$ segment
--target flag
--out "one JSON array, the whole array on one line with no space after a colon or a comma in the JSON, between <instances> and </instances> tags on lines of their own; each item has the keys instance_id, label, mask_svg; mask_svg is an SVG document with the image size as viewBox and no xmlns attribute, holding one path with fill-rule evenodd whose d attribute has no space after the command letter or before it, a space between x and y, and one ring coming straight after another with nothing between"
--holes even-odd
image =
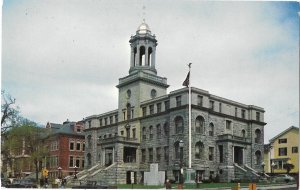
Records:
<instances>
[{"instance_id":1,"label":"flag","mask_svg":"<svg viewBox=\"0 0 300 190\"><path fill-rule=\"evenodd\" d=\"M189 85L190 72L188 72L187 76L182 85L188 87Z\"/></svg>"}]
</instances>

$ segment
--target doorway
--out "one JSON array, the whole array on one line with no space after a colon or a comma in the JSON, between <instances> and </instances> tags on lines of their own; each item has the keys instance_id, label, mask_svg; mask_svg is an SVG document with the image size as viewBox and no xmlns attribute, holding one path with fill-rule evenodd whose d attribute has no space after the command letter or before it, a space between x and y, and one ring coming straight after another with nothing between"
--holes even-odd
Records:
<instances>
[{"instance_id":1,"label":"doorway","mask_svg":"<svg viewBox=\"0 0 300 190\"><path fill-rule=\"evenodd\" d=\"M236 164L241 165L243 164L243 147L238 146L234 146L234 163L238 163Z\"/></svg>"},{"instance_id":2,"label":"doorway","mask_svg":"<svg viewBox=\"0 0 300 190\"><path fill-rule=\"evenodd\" d=\"M137 178L137 173L133 171L127 171L126 174L126 184L136 184Z\"/></svg>"}]
</instances>

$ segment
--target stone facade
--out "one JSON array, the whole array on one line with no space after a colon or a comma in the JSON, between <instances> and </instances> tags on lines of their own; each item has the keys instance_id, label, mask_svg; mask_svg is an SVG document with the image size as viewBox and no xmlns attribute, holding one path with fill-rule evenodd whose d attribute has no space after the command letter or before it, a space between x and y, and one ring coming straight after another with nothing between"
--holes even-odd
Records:
<instances>
[{"instance_id":1,"label":"stone facade","mask_svg":"<svg viewBox=\"0 0 300 190\"><path fill-rule=\"evenodd\" d=\"M130 179L134 178L136 183L143 183L143 173L149 170L150 163L158 163L159 170L165 172L167 178L178 180L181 163L185 171L188 166L188 145L189 141L188 132L188 88L183 88L167 93L167 78L158 76L155 67L155 56L157 41L146 23L142 23L134 36L130 38L131 52L131 59L129 75L119 79L118 87L119 91L119 106L117 110L102 114L85 117L85 139L86 145L85 160L85 170L79 175L80 179L106 179L106 183L130 183ZM240 103L213 95L207 91L192 87L191 94L192 164L192 168L201 180L218 175L221 181L230 181L237 177L250 175L244 167L250 168L254 173L261 170L260 164L263 158L264 126L264 109L259 107ZM185 147L181 148L178 145L179 141L183 141Z\"/></svg>"}]
</instances>

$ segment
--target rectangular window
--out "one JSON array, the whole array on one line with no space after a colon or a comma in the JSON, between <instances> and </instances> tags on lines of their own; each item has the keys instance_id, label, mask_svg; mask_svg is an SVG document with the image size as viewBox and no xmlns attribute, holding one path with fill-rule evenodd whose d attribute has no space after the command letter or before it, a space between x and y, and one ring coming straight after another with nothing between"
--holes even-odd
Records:
<instances>
[{"instance_id":1,"label":"rectangular window","mask_svg":"<svg viewBox=\"0 0 300 190\"><path fill-rule=\"evenodd\" d=\"M143 127L142 132L142 138L145 139L146 139L146 129L147 128Z\"/></svg>"},{"instance_id":2,"label":"rectangular window","mask_svg":"<svg viewBox=\"0 0 300 190\"><path fill-rule=\"evenodd\" d=\"M83 146L82 151L85 151L85 143L83 141Z\"/></svg>"},{"instance_id":3,"label":"rectangular window","mask_svg":"<svg viewBox=\"0 0 300 190\"><path fill-rule=\"evenodd\" d=\"M231 130L231 121L227 120L226 121L226 128L227 130Z\"/></svg>"},{"instance_id":4,"label":"rectangular window","mask_svg":"<svg viewBox=\"0 0 300 190\"><path fill-rule=\"evenodd\" d=\"M88 125L90 129L91 127L91 121L88 121Z\"/></svg>"},{"instance_id":5,"label":"rectangular window","mask_svg":"<svg viewBox=\"0 0 300 190\"><path fill-rule=\"evenodd\" d=\"M292 147L292 153L298 153L298 147Z\"/></svg>"},{"instance_id":6,"label":"rectangular window","mask_svg":"<svg viewBox=\"0 0 300 190\"><path fill-rule=\"evenodd\" d=\"M222 103L219 103L219 112L222 112Z\"/></svg>"},{"instance_id":7,"label":"rectangular window","mask_svg":"<svg viewBox=\"0 0 300 190\"><path fill-rule=\"evenodd\" d=\"M149 105L150 114L154 114L154 105Z\"/></svg>"},{"instance_id":8,"label":"rectangular window","mask_svg":"<svg viewBox=\"0 0 300 190\"><path fill-rule=\"evenodd\" d=\"M79 151L80 151L81 147L81 143L79 142L77 142L76 145L76 150Z\"/></svg>"},{"instance_id":9,"label":"rectangular window","mask_svg":"<svg viewBox=\"0 0 300 190\"><path fill-rule=\"evenodd\" d=\"M245 118L245 110L241 110L241 116L244 120Z\"/></svg>"},{"instance_id":10,"label":"rectangular window","mask_svg":"<svg viewBox=\"0 0 300 190\"><path fill-rule=\"evenodd\" d=\"M71 151L74 150L74 142L70 142L69 144L69 148Z\"/></svg>"},{"instance_id":11,"label":"rectangular window","mask_svg":"<svg viewBox=\"0 0 300 190\"><path fill-rule=\"evenodd\" d=\"M146 107L142 107L142 112L143 116L146 116L147 111L146 113Z\"/></svg>"},{"instance_id":12,"label":"rectangular window","mask_svg":"<svg viewBox=\"0 0 300 190\"><path fill-rule=\"evenodd\" d=\"M202 107L203 105L203 96L198 95L197 100L197 105Z\"/></svg>"},{"instance_id":13,"label":"rectangular window","mask_svg":"<svg viewBox=\"0 0 300 190\"><path fill-rule=\"evenodd\" d=\"M80 158L78 156L76 159L76 164L75 162L76 167L78 167L79 169L80 165Z\"/></svg>"},{"instance_id":14,"label":"rectangular window","mask_svg":"<svg viewBox=\"0 0 300 190\"><path fill-rule=\"evenodd\" d=\"M76 130L79 134L81 131L81 127L78 126L76 129Z\"/></svg>"},{"instance_id":15,"label":"rectangular window","mask_svg":"<svg viewBox=\"0 0 300 190\"><path fill-rule=\"evenodd\" d=\"M260 121L260 112L256 112L256 121Z\"/></svg>"},{"instance_id":16,"label":"rectangular window","mask_svg":"<svg viewBox=\"0 0 300 190\"><path fill-rule=\"evenodd\" d=\"M181 96L177 96L176 99L176 107L182 106L181 105Z\"/></svg>"},{"instance_id":17,"label":"rectangular window","mask_svg":"<svg viewBox=\"0 0 300 190\"><path fill-rule=\"evenodd\" d=\"M99 119L100 124L100 128L102 125L103 127L102 118Z\"/></svg>"},{"instance_id":18,"label":"rectangular window","mask_svg":"<svg viewBox=\"0 0 300 190\"><path fill-rule=\"evenodd\" d=\"M279 156L286 156L287 154L287 148L285 147L283 148L279 148L278 150Z\"/></svg>"},{"instance_id":19,"label":"rectangular window","mask_svg":"<svg viewBox=\"0 0 300 190\"><path fill-rule=\"evenodd\" d=\"M156 148L156 161L159 162L160 162L161 158L161 148Z\"/></svg>"},{"instance_id":20,"label":"rectangular window","mask_svg":"<svg viewBox=\"0 0 300 190\"><path fill-rule=\"evenodd\" d=\"M170 108L170 102L169 101L165 101L164 103L165 105L165 111L169 110Z\"/></svg>"},{"instance_id":21,"label":"rectangular window","mask_svg":"<svg viewBox=\"0 0 300 190\"><path fill-rule=\"evenodd\" d=\"M136 129L134 129L136 128L132 129L132 137L135 138L136 138Z\"/></svg>"},{"instance_id":22,"label":"rectangular window","mask_svg":"<svg viewBox=\"0 0 300 190\"><path fill-rule=\"evenodd\" d=\"M222 163L223 163L223 145L219 145L219 162Z\"/></svg>"},{"instance_id":23,"label":"rectangular window","mask_svg":"<svg viewBox=\"0 0 300 190\"><path fill-rule=\"evenodd\" d=\"M131 119L135 118L134 117L134 109L132 107L131 112Z\"/></svg>"},{"instance_id":24,"label":"rectangular window","mask_svg":"<svg viewBox=\"0 0 300 190\"><path fill-rule=\"evenodd\" d=\"M123 111L123 120L126 120L126 113L127 112Z\"/></svg>"},{"instance_id":25,"label":"rectangular window","mask_svg":"<svg viewBox=\"0 0 300 190\"><path fill-rule=\"evenodd\" d=\"M146 161L146 150L144 149L141 150L142 156L142 163L145 163Z\"/></svg>"},{"instance_id":26,"label":"rectangular window","mask_svg":"<svg viewBox=\"0 0 300 190\"><path fill-rule=\"evenodd\" d=\"M209 147L209 160L212 161L213 161L214 157L214 147Z\"/></svg>"},{"instance_id":27,"label":"rectangular window","mask_svg":"<svg viewBox=\"0 0 300 190\"><path fill-rule=\"evenodd\" d=\"M160 113L161 111L161 103L157 103L157 113Z\"/></svg>"},{"instance_id":28,"label":"rectangular window","mask_svg":"<svg viewBox=\"0 0 300 190\"><path fill-rule=\"evenodd\" d=\"M122 137L124 135L124 131L122 129L121 134Z\"/></svg>"},{"instance_id":29,"label":"rectangular window","mask_svg":"<svg viewBox=\"0 0 300 190\"><path fill-rule=\"evenodd\" d=\"M109 117L110 123L111 124L113 124L113 116L111 116Z\"/></svg>"},{"instance_id":30,"label":"rectangular window","mask_svg":"<svg viewBox=\"0 0 300 190\"><path fill-rule=\"evenodd\" d=\"M115 123L118 123L118 115L115 115Z\"/></svg>"},{"instance_id":31,"label":"rectangular window","mask_svg":"<svg viewBox=\"0 0 300 190\"><path fill-rule=\"evenodd\" d=\"M238 111L236 106L235 109L235 117L237 117L237 111Z\"/></svg>"},{"instance_id":32,"label":"rectangular window","mask_svg":"<svg viewBox=\"0 0 300 190\"><path fill-rule=\"evenodd\" d=\"M165 161L168 161L169 157L169 149L167 145L165 148L164 146L164 157Z\"/></svg>"},{"instance_id":33,"label":"rectangular window","mask_svg":"<svg viewBox=\"0 0 300 190\"><path fill-rule=\"evenodd\" d=\"M214 110L214 101L210 101L210 109L213 110Z\"/></svg>"},{"instance_id":34,"label":"rectangular window","mask_svg":"<svg viewBox=\"0 0 300 190\"><path fill-rule=\"evenodd\" d=\"M74 167L74 161L73 158L74 160L73 156L70 156L69 159L69 167Z\"/></svg>"},{"instance_id":35,"label":"rectangular window","mask_svg":"<svg viewBox=\"0 0 300 190\"><path fill-rule=\"evenodd\" d=\"M287 143L287 139L285 138L283 139L278 139L278 143L281 144Z\"/></svg>"},{"instance_id":36,"label":"rectangular window","mask_svg":"<svg viewBox=\"0 0 300 190\"><path fill-rule=\"evenodd\" d=\"M149 154L149 162L152 163L153 161L153 148L149 148L148 150Z\"/></svg>"}]
</instances>

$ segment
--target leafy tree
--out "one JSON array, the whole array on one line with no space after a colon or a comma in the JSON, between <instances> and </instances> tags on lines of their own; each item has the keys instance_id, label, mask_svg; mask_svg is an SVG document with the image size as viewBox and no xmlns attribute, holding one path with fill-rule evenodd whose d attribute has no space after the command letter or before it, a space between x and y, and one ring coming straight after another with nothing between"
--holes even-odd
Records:
<instances>
[{"instance_id":1,"label":"leafy tree","mask_svg":"<svg viewBox=\"0 0 300 190\"><path fill-rule=\"evenodd\" d=\"M45 138L46 133L44 128L37 127L35 123L28 120L24 120L22 124L18 127L14 127L9 130L7 135L7 139L4 143L3 147L6 151L10 152L10 162L17 155L29 155L30 164L32 164L35 166L36 176L36 180L38 180L39 166L39 162L42 162L43 158L48 155L48 151L47 149L44 145L43 141Z\"/></svg>"}]
</instances>

